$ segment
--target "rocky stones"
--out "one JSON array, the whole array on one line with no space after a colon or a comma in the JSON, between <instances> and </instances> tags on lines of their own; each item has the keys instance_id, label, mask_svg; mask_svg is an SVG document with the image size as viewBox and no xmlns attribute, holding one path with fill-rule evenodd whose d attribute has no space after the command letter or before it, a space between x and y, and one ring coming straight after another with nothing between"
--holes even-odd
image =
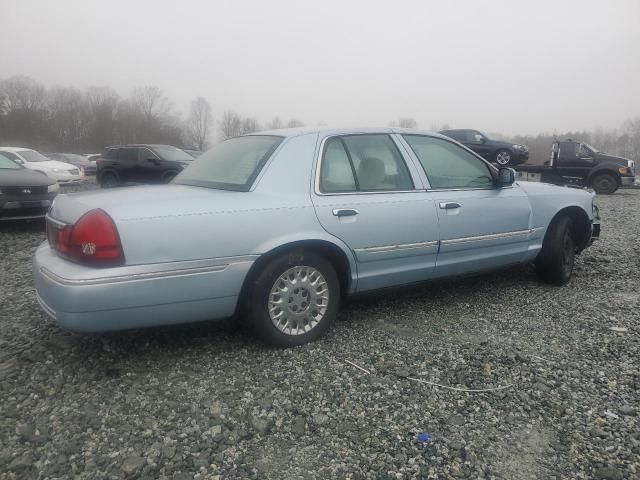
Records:
<instances>
[{"instance_id":1,"label":"rocky stones","mask_svg":"<svg viewBox=\"0 0 640 480\"><path fill-rule=\"evenodd\" d=\"M131 475L138 472L145 465L146 461L145 459L139 456L130 456L124 460L121 466L121 470L127 475Z\"/></svg>"}]
</instances>

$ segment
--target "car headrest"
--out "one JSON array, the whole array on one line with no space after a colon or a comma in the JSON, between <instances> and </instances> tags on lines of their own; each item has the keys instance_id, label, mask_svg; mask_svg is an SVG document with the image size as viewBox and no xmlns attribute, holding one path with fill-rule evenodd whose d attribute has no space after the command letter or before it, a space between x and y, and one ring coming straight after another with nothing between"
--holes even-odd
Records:
<instances>
[{"instance_id":1,"label":"car headrest","mask_svg":"<svg viewBox=\"0 0 640 480\"><path fill-rule=\"evenodd\" d=\"M364 190L373 190L381 188L386 178L386 172L384 163L381 159L374 157L365 157L360 160L357 174L360 188Z\"/></svg>"}]
</instances>

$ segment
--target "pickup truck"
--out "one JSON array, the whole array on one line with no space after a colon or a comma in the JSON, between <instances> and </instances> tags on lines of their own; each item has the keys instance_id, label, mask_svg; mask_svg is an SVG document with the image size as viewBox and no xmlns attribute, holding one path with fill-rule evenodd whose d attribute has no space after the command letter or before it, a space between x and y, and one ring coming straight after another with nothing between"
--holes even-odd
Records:
<instances>
[{"instance_id":1,"label":"pickup truck","mask_svg":"<svg viewBox=\"0 0 640 480\"><path fill-rule=\"evenodd\" d=\"M625 158L604 153L588 144L571 140L555 141L552 146L551 160L542 165L526 165L515 166L517 180L536 181L561 185L592 188L598 194L612 194L622 186L633 186L635 182L635 162Z\"/></svg>"}]
</instances>

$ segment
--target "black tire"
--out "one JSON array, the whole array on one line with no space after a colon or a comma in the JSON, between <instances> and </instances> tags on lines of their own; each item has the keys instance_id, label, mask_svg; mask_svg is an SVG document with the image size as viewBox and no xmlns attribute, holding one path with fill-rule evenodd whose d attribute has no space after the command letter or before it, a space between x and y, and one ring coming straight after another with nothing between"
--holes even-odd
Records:
<instances>
[{"instance_id":1,"label":"black tire","mask_svg":"<svg viewBox=\"0 0 640 480\"><path fill-rule=\"evenodd\" d=\"M246 297L245 314L247 323L262 340L271 345L279 347L289 347L301 345L317 340L325 333L337 314L340 302L340 284L334 267L326 258L309 251L296 251L283 254L274 258L262 269L249 287ZM301 288L296 291L296 300L292 301L294 289L280 290L272 296L272 289L276 289L276 284L287 271L294 270L301 273L304 269L311 273L307 278L311 281L315 272L319 273L324 283L320 283L320 278L316 277L319 287L325 285L328 292L328 300L314 300L321 303L326 302L323 315L318 319L323 306L308 302L305 309L304 298L309 299L311 294L300 282ZM269 302L283 301L284 307L280 313L277 306L274 307L274 315L282 314L281 318L283 322L289 316L296 319L296 328L310 328L307 332L297 334L284 332L281 328L287 329L283 324L279 329L269 313ZM318 322L311 327L313 321ZM280 283L288 288L290 286ZM321 291L325 294L324 287Z\"/></svg>"},{"instance_id":2,"label":"black tire","mask_svg":"<svg viewBox=\"0 0 640 480\"><path fill-rule=\"evenodd\" d=\"M120 183L118 178L116 174L108 171L109 172L105 172L101 175L100 182L101 187L105 189L118 187Z\"/></svg>"},{"instance_id":3,"label":"black tire","mask_svg":"<svg viewBox=\"0 0 640 480\"><path fill-rule=\"evenodd\" d=\"M617 178L613 175L608 173L596 174L591 181L591 185L597 194L612 194L616 192L619 186Z\"/></svg>"},{"instance_id":4,"label":"black tire","mask_svg":"<svg viewBox=\"0 0 640 480\"><path fill-rule=\"evenodd\" d=\"M508 166L513 164L513 157L512 153L508 150L504 149L501 149L496 152L494 159L496 163L502 167Z\"/></svg>"},{"instance_id":5,"label":"black tire","mask_svg":"<svg viewBox=\"0 0 640 480\"><path fill-rule=\"evenodd\" d=\"M550 225L544 240L542 249L536 260L536 271L539 278L546 283L559 286L564 285L569 282L574 268L576 249L576 245L573 224L572 220L567 216L563 215L554 219Z\"/></svg>"},{"instance_id":6,"label":"black tire","mask_svg":"<svg viewBox=\"0 0 640 480\"><path fill-rule=\"evenodd\" d=\"M162 182L166 184L172 181L178 173L179 172L173 171L167 171L169 172L165 172L162 176Z\"/></svg>"}]
</instances>

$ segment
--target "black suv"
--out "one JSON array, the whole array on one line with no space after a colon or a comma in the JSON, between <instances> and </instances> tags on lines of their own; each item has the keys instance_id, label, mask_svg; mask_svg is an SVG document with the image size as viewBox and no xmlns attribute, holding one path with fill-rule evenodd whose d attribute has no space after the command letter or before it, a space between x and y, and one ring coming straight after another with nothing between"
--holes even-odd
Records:
<instances>
[{"instance_id":1,"label":"black suv","mask_svg":"<svg viewBox=\"0 0 640 480\"><path fill-rule=\"evenodd\" d=\"M194 161L193 157L180 149L169 145L156 145L147 144L143 145L128 145L108 147L102 157L96 161L97 167L96 179L103 188L110 188L129 183L168 183L187 165Z\"/></svg>"},{"instance_id":2,"label":"black suv","mask_svg":"<svg viewBox=\"0 0 640 480\"><path fill-rule=\"evenodd\" d=\"M480 131L467 129L442 130L439 133L455 140L461 143L491 162L495 162L501 166L510 166L525 163L529 157L529 152L527 147L523 145L509 143L490 139Z\"/></svg>"}]
</instances>

